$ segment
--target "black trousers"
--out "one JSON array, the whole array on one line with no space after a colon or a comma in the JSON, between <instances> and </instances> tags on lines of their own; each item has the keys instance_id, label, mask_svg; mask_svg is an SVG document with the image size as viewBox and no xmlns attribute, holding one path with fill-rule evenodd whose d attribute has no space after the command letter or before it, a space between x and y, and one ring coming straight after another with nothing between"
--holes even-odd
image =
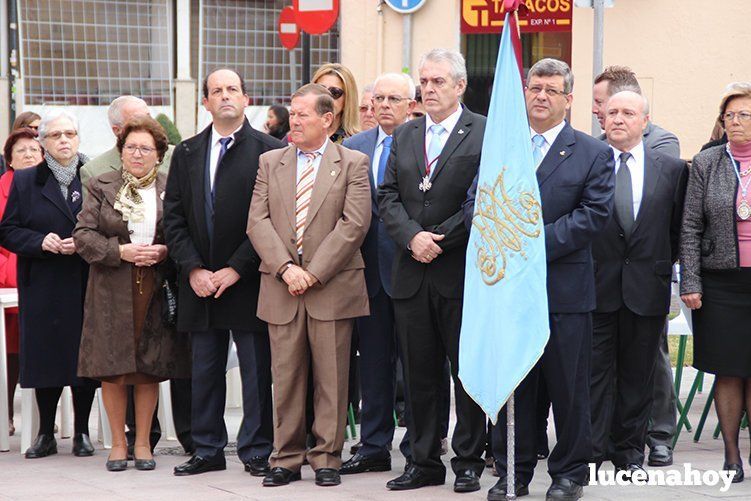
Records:
<instances>
[{"instance_id":1,"label":"black trousers","mask_svg":"<svg viewBox=\"0 0 751 501\"><path fill-rule=\"evenodd\" d=\"M517 482L527 485L531 482L537 461L538 411L537 396L540 378L544 379L552 405L557 439L548 459L548 471L553 479L564 478L585 485L592 452L589 393L590 383L590 363L592 336L592 322L590 313L550 313L550 338L541 358L514 392L516 433L515 448L515 471ZM506 407L499 414L498 424L493 427L492 445L497 470L501 477L506 476Z\"/></svg>"},{"instance_id":2,"label":"black trousers","mask_svg":"<svg viewBox=\"0 0 751 501\"><path fill-rule=\"evenodd\" d=\"M483 453L485 442L485 414L466 393L458 377L458 354L462 307L462 300L442 297L426 278L415 295L411 299L394 299L394 307L397 332L403 359L408 402L411 412L408 418L413 465L429 474L445 475L445 468L440 457L441 423L441 382L445 360L449 359L455 387L455 399L457 420L452 439L452 446L456 456L451 461L452 469L456 472L470 469L480 475L484 469Z\"/></svg>"},{"instance_id":3,"label":"black trousers","mask_svg":"<svg viewBox=\"0 0 751 501\"><path fill-rule=\"evenodd\" d=\"M206 458L222 455L227 442L227 432L224 420L226 397L226 367L230 331L226 330L191 331L192 353L192 401L191 424L193 441L197 455ZM237 349L242 383L243 403L243 418L237 439L238 457L244 463L256 456L268 457L272 451L273 441L273 431L271 389L270 351L268 334L264 332L236 331L231 332Z\"/></svg>"},{"instance_id":4,"label":"black trousers","mask_svg":"<svg viewBox=\"0 0 751 501\"><path fill-rule=\"evenodd\" d=\"M593 318L591 401L593 447L593 462L601 463L609 457L616 466L643 463L647 429L654 393L654 375L662 332L665 324L665 316L639 316L624 306L617 311L609 313L594 313Z\"/></svg>"},{"instance_id":5,"label":"black trousers","mask_svg":"<svg viewBox=\"0 0 751 501\"><path fill-rule=\"evenodd\" d=\"M395 425L393 416L395 393L395 372L396 346L394 326L394 314L392 300L381 287L379 292L370 299L370 316L358 318L356 322L358 334L357 339L353 339L353 344L359 352L360 371L360 384L362 399L361 428L361 437L362 447L359 452L364 456L379 457L388 456L394 433Z\"/></svg>"},{"instance_id":6,"label":"black trousers","mask_svg":"<svg viewBox=\"0 0 751 501\"><path fill-rule=\"evenodd\" d=\"M647 444L651 450L656 446L662 445L672 449L672 441L676 433L677 425L676 399L672 368L667 339L668 323L666 319L661 336L657 361L655 368L653 401L650 416L650 422L647 434Z\"/></svg>"},{"instance_id":7,"label":"black trousers","mask_svg":"<svg viewBox=\"0 0 751 501\"><path fill-rule=\"evenodd\" d=\"M186 453L191 454L195 451L195 448L191 434L191 396L192 390L191 379L187 378L183 379L170 379L170 387L173 421L177 438Z\"/></svg>"}]
</instances>

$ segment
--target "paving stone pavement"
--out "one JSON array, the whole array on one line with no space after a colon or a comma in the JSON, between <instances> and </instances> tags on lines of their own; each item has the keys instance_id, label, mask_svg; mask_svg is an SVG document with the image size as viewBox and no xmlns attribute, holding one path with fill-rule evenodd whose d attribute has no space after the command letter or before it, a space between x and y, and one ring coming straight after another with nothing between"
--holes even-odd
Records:
<instances>
[{"instance_id":1,"label":"paving stone pavement","mask_svg":"<svg viewBox=\"0 0 751 501\"><path fill-rule=\"evenodd\" d=\"M107 452L99 443L94 457L77 459L70 454L71 439L58 439L59 454L44 459L24 460L20 453L20 399L16 398L16 424L19 431L11 440L11 452L0 453L0 500L180 500L320 500L327 501L350 500L431 500L482 500L496 480L487 469L481 480L482 491L459 495L452 491L453 475L448 473L446 485L405 492L389 492L385 487L386 482L400 473L404 466L404 460L396 447L404 432L403 428L398 428L394 441L393 472L344 476L340 487L325 488L314 486L312 469L306 466L302 472L303 480L284 487L263 489L258 478L249 477L235 455L228 455L228 470L189 477L174 477L171 468L188 458L179 453L178 442L162 439L156 453L157 469L151 472L141 472L131 468L123 473L109 473L104 468ZM610 501L622 500L647 501L710 499L751 499L751 477L746 482L732 485L727 492L720 492L720 486L586 486L584 499ZM722 441L710 437L717 421L713 409L700 442L694 443L692 433L683 432L675 452L675 464L672 468L683 471L685 462L702 471L721 468L723 457ZM540 462L530 489L530 500L543 500L549 483L545 463ZM710 376L705 382L705 391L697 396L690 414L690 423L697 424L712 381ZM240 420L239 408L229 408L226 415L230 440L234 440ZM696 374L693 368L684 371L682 395L683 401ZM744 458L749 452L748 431L742 431L741 448ZM92 411L92 436L96 436L97 406ZM554 444L554 430L550 427L550 444ZM346 444L345 457L349 456L351 441ZM449 467L450 453L443 458ZM751 468L745 471L751 476Z\"/></svg>"}]
</instances>

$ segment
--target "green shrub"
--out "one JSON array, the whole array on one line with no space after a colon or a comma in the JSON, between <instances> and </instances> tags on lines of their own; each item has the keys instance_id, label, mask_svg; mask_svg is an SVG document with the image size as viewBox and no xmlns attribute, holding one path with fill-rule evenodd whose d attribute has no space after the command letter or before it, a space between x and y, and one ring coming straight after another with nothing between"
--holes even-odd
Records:
<instances>
[{"instance_id":1,"label":"green shrub","mask_svg":"<svg viewBox=\"0 0 751 501\"><path fill-rule=\"evenodd\" d=\"M181 136L179 132L173 122L164 114L160 114L156 117L156 121L160 123L164 129L166 133L168 139L168 143L172 145L176 145L182 141Z\"/></svg>"}]
</instances>

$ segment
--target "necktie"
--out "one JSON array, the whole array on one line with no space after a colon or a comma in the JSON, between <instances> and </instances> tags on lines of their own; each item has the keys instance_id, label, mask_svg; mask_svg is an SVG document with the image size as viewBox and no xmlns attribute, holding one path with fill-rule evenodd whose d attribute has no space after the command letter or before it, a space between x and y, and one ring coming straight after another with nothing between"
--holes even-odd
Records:
<instances>
[{"instance_id":1,"label":"necktie","mask_svg":"<svg viewBox=\"0 0 751 501\"><path fill-rule=\"evenodd\" d=\"M431 167L435 166L435 161L439 156L443 147L440 138L443 133L446 129L440 124L435 124L430 127L432 135L427 154L428 154L427 161ZM435 170L431 168L430 173L431 175Z\"/></svg>"},{"instance_id":2,"label":"necktie","mask_svg":"<svg viewBox=\"0 0 751 501\"><path fill-rule=\"evenodd\" d=\"M232 137L225 137L219 139L220 147L219 155L218 155L215 169L211 187L212 203L214 202L215 196L215 182L219 167L220 167L222 159L228 149L229 145L233 139Z\"/></svg>"},{"instance_id":3,"label":"necktie","mask_svg":"<svg viewBox=\"0 0 751 501\"><path fill-rule=\"evenodd\" d=\"M615 191L615 206L618 216L627 238L630 237L634 222L634 214L632 184L631 174L627 164L628 159L633 155L627 152L622 152L620 156L619 168L616 176Z\"/></svg>"},{"instance_id":4,"label":"necktie","mask_svg":"<svg viewBox=\"0 0 751 501\"><path fill-rule=\"evenodd\" d=\"M541 134L537 134L532 137L533 147L533 158L535 163L535 167L538 168L544 156L542 148L546 142L545 138Z\"/></svg>"},{"instance_id":5,"label":"necktie","mask_svg":"<svg viewBox=\"0 0 751 501\"><path fill-rule=\"evenodd\" d=\"M390 136L388 136L383 139L382 145L383 145L379 161L377 173L377 186L383 184L388 158L390 154L391 145L393 138Z\"/></svg>"},{"instance_id":6,"label":"necktie","mask_svg":"<svg viewBox=\"0 0 751 501\"><path fill-rule=\"evenodd\" d=\"M302 173L296 187L296 246L299 255L302 255L303 249L302 247L305 225L313 187L315 179L314 162L318 152L304 153L307 158L307 161L303 168Z\"/></svg>"}]
</instances>

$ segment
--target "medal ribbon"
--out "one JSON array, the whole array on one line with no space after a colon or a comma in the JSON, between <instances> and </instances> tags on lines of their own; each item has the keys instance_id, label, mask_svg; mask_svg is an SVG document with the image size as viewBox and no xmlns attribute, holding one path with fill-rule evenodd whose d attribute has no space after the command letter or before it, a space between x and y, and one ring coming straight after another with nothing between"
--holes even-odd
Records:
<instances>
[{"instance_id":1,"label":"medal ribbon","mask_svg":"<svg viewBox=\"0 0 751 501\"><path fill-rule=\"evenodd\" d=\"M431 173L431 168L440 157L440 154L433 159L432 161L428 161L427 149L424 146L424 152L425 172L426 176L429 180Z\"/></svg>"},{"instance_id":2,"label":"medal ribbon","mask_svg":"<svg viewBox=\"0 0 751 501\"><path fill-rule=\"evenodd\" d=\"M738 179L740 188L741 188L741 193L744 200L746 199L746 195L748 190L749 184L751 184L751 176L748 180L745 185L743 184L740 173L740 165L734 158L730 150L729 142L726 145L726 150L733 165L735 174Z\"/></svg>"}]
</instances>

